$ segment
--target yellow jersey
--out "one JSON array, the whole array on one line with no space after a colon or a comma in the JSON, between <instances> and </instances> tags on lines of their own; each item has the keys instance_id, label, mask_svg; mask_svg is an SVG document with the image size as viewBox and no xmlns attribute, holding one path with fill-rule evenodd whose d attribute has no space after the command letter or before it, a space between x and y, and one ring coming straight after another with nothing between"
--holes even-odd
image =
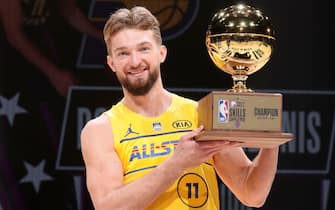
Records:
<instances>
[{"instance_id":1,"label":"yellow jersey","mask_svg":"<svg viewBox=\"0 0 335 210\"><path fill-rule=\"evenodd\" d=\"M177 95L173 94L172 102L169 108L162 114L156 117L146 117L132 111L120 102L104 113L109 116L112 126L112 130L114 138L114 147L122 163L125 184L144 176L156 167L174 152L181 136L189 132L197 127L197 102ZM217 178L212 159L195 168L185 171L168 190L155 200L147 209L150 210L161 210L165 209L178 210L194 209L203 210L219 210L219 195ZM151 189L142 189L146 191Z\"/></svg>"}]
</instances>

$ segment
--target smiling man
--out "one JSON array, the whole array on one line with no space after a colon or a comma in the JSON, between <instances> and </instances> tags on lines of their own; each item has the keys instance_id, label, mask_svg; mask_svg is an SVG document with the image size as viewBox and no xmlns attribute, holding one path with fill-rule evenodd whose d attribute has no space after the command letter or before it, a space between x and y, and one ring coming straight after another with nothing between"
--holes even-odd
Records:
<instances>
[{"instance_id":1,"label":"smiling man","mask_svg":"<svg viewBox=\"0 0 335 210\"><path fill-rule=\"evenodd\" d=\"M86 168L87 186L96 210L117 209L135 210L146 209L178 209L219 210L219 195L217 175L242 203L248 206L259 207L264 204L271 188L277 167L278 147L261 149L253 161L249 160L238 142L226 141L224 135L220 141L195 141L194 137L200 134L205 127L198 125L197 102L177 95L166 90L163 86L160 71L160 66L165 60L167 53L167 49L162 43L158 21L145 7L135 7L131 9L120 9L111 15L105 25L104 32L105 42L108 50L107 63L117 76L121 84L124 96L120 101L98 117L89 121L83 129L81 134L82 152Z\"/></svg>"}]
</instances>

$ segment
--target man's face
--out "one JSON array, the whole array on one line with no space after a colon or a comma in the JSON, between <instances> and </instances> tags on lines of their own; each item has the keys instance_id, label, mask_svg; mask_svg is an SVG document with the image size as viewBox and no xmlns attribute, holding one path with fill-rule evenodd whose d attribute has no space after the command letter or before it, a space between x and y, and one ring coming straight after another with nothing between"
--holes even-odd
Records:
<instances>
[{"instance_id":1,"label":"man's face","mask_svg":"<svg viewBox=\"0 0 335 210\"><path fill-rule=\"evenodd\" d=\"M148 30L128 29L123 29L115 34L111 39L111 55L109 55L107 61L109 65L115 73L122 86L130 93L134 95L145 95L153 86L160 76L160 63L164 61L166 54L166 48L158 44L154 39L153 32Z\"/></svg>"}]
</instances>

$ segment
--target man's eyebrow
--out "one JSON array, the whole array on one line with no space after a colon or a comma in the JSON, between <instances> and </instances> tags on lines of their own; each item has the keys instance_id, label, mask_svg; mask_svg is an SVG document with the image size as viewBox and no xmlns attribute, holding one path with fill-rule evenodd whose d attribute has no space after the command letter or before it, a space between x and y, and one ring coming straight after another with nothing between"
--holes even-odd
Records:
<instances>
[{"instance_id":1,"label":"man's eyebrow","mask_svg":"<svg viewBox=\"0 0 335 210\"><path fill-rule=\"evenodd\" d=\"M135 46L139 46L148 45L152 46L152 43L148 41L144 41L139 43ZM117 51L124 50L128 49L128 47L122 46L120 47L116 47L118 48L113 49L113 51Z\"/></svg>"},{"instance_id":2,"label":"man's eyebrow","mask_svg":"<svg viewBox=\"0 0 335 210\"><path fill-rule=\"evenodd\" d=\"M127 49L127 47L120 47L113 49L113 51L118 51Z\"/></svg>"},{"instance_id":3,"label":"man's eyebrow","mask_svg":"<svg viewBox=\"0 0 335 210\"><path fill-rule=\"evenodd\" d=\"M137 45L139 46L146 45L149 44L147 45L152 45L152 43L148 41L144 41L142 42L141 42Z\"/></svg>"}]
</instances>

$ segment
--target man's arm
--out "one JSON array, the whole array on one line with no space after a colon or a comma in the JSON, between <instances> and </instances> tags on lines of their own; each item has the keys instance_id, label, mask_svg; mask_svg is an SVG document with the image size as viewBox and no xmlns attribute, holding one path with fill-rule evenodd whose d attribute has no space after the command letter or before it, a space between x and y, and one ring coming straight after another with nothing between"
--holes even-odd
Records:
<instances>
[{"instance_id":1,"label":"man's arm","mask_svg":"<svg viewBox=\"0 0 335 210\"><path fill-rule=\"evenodd\" d=\"M261 207L265 202L271 189L277 168L278 154L278 147L261 149L253 161L250 160L239 146L238 148L233 148L229 150L225 150L214 156L215 167L221 179L234 194L244 205L256 207Z\"/></svg>"},{"instance_id":2,"label":"man's arm","mask_svg":"<svg viewBox=\"0 0 335 210\"><path fill-rule=\"evenodd\" d=\"M83 129L81 134L82 152L86 168L87 184L89 192L96 210L100 210L111 209L115 210L120 209L138 210L146 208L149 205L160 195L170 187L183 172L185 170L199 165L207 160L211 156L226 147L230 143L220 142L205 142L199 143L195 141L191 140L195 135L198 135L202 128L198 128L182 137L173 155L168 158L159 166L143 177L125 185L123 183L123 171L121 163L113 145L113 136L111 132L111 125L107 116L101 115L102 116L88 122Z\"/></svg>"},{"instance_id":3,"label":"man's arm","mask_svg":"<svg viewBox=\"0 0 335 210\"><path fill-rule=\"evenodd\" d=\"M4 29L8 42L20 53L30 62L34 65L49 79L52 84L61 95L66 96L67 92L69 86L76 84L77 82L73 75L69 72L63 69L59 68L43 54L39 48L28 38L23 30L23 18L21 12L21 5L19 0L0 0L0 4L2 8L0 19Z\"/></svg>"},{"instance_id":4,"label":"man's arm","mask_svg":"<svg viewBox=\"0 0 335 210\"><path fill-rule=\"evenodd\" d=\"M103 35L102 30L99 29L97 25L88 18L86 14L84 14L81 8L77 5L76 0L59 0L59 11L60 13L65 19L68 23L70 25L78 31L84 33L88 34L90 36L94 37L99 40L103 42Z\"/></svg>"},{"instance_id":5,"label":"man's arm","mask_svg":"<svg viewBox=\"0 0 335 210\"><path fill-rule=\"evenodd\" d=\"M123 186L123 169L119 158L114 149L113 142L113 137L111 131L111 126L108 117L103 115L98 118L87 123L84 128L81 136L83 157L85 162L87 179L87 186L96 210L113 209L143 209L170 186L183 170L175 168L173 164L170 163L171 159L158 167L146 176L141 179ZM149 190L142 190L144 189L151 189Z\"/></svg>"}]
</instances>

